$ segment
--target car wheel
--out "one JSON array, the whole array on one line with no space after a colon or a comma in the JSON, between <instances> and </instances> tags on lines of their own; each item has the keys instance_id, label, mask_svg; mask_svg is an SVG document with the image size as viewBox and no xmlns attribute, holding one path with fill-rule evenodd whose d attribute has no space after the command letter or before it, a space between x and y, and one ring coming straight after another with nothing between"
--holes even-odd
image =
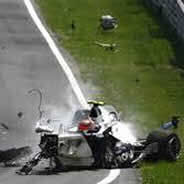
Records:
<instances>
[{"instance_id":1,"label":"car wheel","mask_svg":"<svg viewBox=\"0 0 184 184\"><path fill-rule=\"evenodd\" d=\"M104 158L103 167L107 169L109 169L117 167L117 163L116 165L114 158L114 154L111 149L112 148L106 147L105 153L104 154Z\"/></svg>"},{"instance_id":2,"label":"car wheel","mask_svg":"<svg viewBox=\"0 0 184 184\"><path fill-rule=\"evenodd\" d=\"M123 154L119 155L117 159L118 159L118 167L121 168L130 168L131 166L131 164L130 153L128 152L124 153L121 153Z\"/></svg>"},{"instance_id":3,"label":"car wheel","mask_svg":"<svg viewBox=\"0 0 184 184\"><path fill-rule=\"evenodd\" d=\"M180 153L179 155L181 148L181 143L177 135L173 133L172 135L171 133L171 135L167 137L167 143L166 148L165 155L169 160L174 161L178 160Z\"/></svg>"},{"instance_id":4,"label":"car wheel","mask_svg":"<svg viewBox=\"0 0 184 184\"><path fill-rule=\"evenodd\" d=\"M147 139L146 143L149 144L156 142L163 142L171 133L166 131L160 130L156 130L151 132L150 131L149 136L148 134L146 141Z\"/></svg>"},{"instance_id":5,"label":"car wheel","mask_svg":"<svg viewBox=\"0 0 184 184\"><path fill-rule=\"evenodd\" d=\"M180 148L181 150L181 145L180 141L178 137L175 133L170 132L166 131L158 130L150 133L147 138L147 145L157 142L158 144L158 150L157 152L152 154L151 157L151 159L159 159L161 158L170 160L174 161L178 159L179 158Z\"/></svg>"}]
</instances>

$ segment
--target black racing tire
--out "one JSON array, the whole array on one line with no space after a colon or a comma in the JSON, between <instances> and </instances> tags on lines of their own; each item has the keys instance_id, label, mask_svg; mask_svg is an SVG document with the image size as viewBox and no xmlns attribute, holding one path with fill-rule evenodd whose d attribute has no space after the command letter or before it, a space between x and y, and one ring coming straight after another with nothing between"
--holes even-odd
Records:
<instances>
[{"instance_id":1,"label":"black racing tire","mask_svg":"<svg viewBox=\"0 0 184 184\"><path fill-rule=\"evenodd\" d=\"M174 133L170 135L167 137L167 141L166 145L167 144L166 146L165 155L168 160L175 161L179 159L181 147L181 143L179 137L175 134Z\"/></svg>"},{"instance_id":2,"label":"black racing tire","mask_svg":"<svg viewBox=\"0 0 184 184\"><path fill-rule=\"evenodd\" d=\"M127 160L122 162L120 160L118 163L118 168L131 168L132 166L131 160L129 157ZM121 155L120 155L121 157L123 156Z\"/></svg>"},{"instance_id":3,"label":"black racing tire","mask_svg":"<svg viewBox=\"0 0 184 184\"><path fill-rule=\"evenodd\" d=\"M103 166L103 168L107 169L111 169L112 167L113 155L114 157L112 150L108 147L106 147L104 155Z\"/></svg>"},{"instance_id":4,"label":"black racing tire","mask_svg":"<svg viewBox=\"0 0 184 184\"><path fill-rule=\"evenodd\" d=\"M117 168L118 167L118 163L117 165L115 158L114 160L115 157L113 152L111 148L110 147L106 147L104 155L103 163L102 164L102 168L108 169Z\"/></svg>"},{"instance_id":5,"label":"black racing tire","mask_svg":"<svg viewBox=\"0 0 184 184\"><path fill-rule=\"evenodd\" d=\"M120 168L130 168L132 166L130 156L129 154L131 153L126 153L129 155L126 155L126 159L124 158L123 160L123 158L125 155L123 155L123 153L119 155L115 155L112 150L112 149L108 147L107 146L104 154L104 157L103 168L109 169Z\"/></svg>"},{"instance_id":6,"label":"black racing tire","mask_svg":"<svg viewBox=\"0 0 184 184\"><path fill-rule=\"evenodd\" d=\"M165 141L167 137L171 134L173 134L171 132L162 130L155 130L151 132L150 132L148 136L147 135L146 144L150 144L156 142L161 142Z\"/></svg>"},{"instance_id":7,"label":"black racing tire","mask_svg":"<svg viewBox=\"0 0 184 184\"><path fill-rule=\"evenodd\" d=\"M174 161L175 161L179 158L179 154L181 149L181 143L179 138L175 133L168 131L161 130L157 130L152 132L148 135L146 143L148 145L157 142L158 144L158 152L151 155L151 159L155 160L160 158L169 160Z\"/></svg>"}]
</instances>

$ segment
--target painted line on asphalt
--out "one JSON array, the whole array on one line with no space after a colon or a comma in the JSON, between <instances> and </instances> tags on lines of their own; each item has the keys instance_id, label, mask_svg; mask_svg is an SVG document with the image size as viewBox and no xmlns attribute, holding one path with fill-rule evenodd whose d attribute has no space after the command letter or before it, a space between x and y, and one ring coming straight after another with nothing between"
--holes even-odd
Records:
<instances>
[{"instance_id":1,"label":"painted line on asphalt","mask_svg":"<svg viewBox=\"0 0 184 184\"><path fill-rule=\"evenodd\" d=\"M30 0L24 0L24 2L27 8L30 15L37 27L40 31L43 36L47 42L48 45L53 53L57 59L60 65L64 71L71 85L74 92L80 103L84 108L88 107L88 105L84 96L70 68L64 59L64 58L57 47L55 43L44 26L36 13L36 12ZM109 175L101 181L96 184L108 184L114 181L120 174L120 169L116 169L114 170L110 170Z\"/></svg>"},{"instance_id":2,"label":"painted line on asphalt","mask_svg":"<svg viewBox=\"0 0 184 184\"><path fill-rule=\"evenodd\" d=\"M184 5L183 1L179 0L177 0L177 2L181 9L184 14Z\"/></svg>"},{"instance_id":3,"label":"painted line on asphalt","mask_svg":"<svg viewBox=\"0 0 184 184\"><path fill-rule=\"evenodd\" d=\"M101 181L96 184L109 184L113 182L116 178L120 176L120 169L112 169L114 170L110 170L110 172L108 176Z\"/></svg>"},{"instance_id":4,"label":"painted line on asphalt","mask_svg":"<svg viewBox=\"0 0 184 184\"><path fill-rule=\"evenodd\" d=\"M36 13L35 9L34 9L32 4L30 0L24 0L24 2L28 10L28 11L36 25L42 34L50 48L53 53L57 59L60 65L63 69L71 85L74 92L74 93L78 99L80 103L83 107L88 107L88 105L82 92L72 72L70 68L64 59L56 45L46 29L43 25L38 16Z\"/></svg>"}]
</instances>

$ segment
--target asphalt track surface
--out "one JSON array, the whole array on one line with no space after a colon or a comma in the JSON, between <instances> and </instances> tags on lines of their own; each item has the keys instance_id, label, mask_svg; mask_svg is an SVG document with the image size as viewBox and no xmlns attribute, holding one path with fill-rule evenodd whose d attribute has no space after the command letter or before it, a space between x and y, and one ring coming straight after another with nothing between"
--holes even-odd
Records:
<instances>
[{"instance_id":1,"label":"asphalt track surface","mask_svg":"<svg viewBox=\"0 0 184 184\"><path fill-rule=\"evenodd\" d=\"M32 89L39 89L43 92L44 100L43 98L42 108L45 112L44 116L47 118L51 118L60 119L64 122L70 122L73 112L80 107L79 103L74 95L67 79L65 75L41 34L30 17L24 4L23 0L0 0L0 90L0 122L4 123L8 128L8 130L0 126L0 149L8 149L14 147L18 147L31 145L34 151L35 150L40 137L34 133L35 122L38 120L39 114L37 109L39 101L39 98L37 94L28 95L28 91ZM22 184L26 183L35 184L39 183L50 184L71 184L86 183L91 184L97 183L107 176L109 171L107 170L92 170L74 171L48 175L42 169L46 166L43 164L35 170L31 176L19 176L14 173L17 168L6 167L0 166L0 184ZM131 169L122 170L121 176L117 179L117 183L121 183L132 184L137 183L136 171ZM22 115L20 118L17 114L22 111Z\"/></svg>"}]
</instances>

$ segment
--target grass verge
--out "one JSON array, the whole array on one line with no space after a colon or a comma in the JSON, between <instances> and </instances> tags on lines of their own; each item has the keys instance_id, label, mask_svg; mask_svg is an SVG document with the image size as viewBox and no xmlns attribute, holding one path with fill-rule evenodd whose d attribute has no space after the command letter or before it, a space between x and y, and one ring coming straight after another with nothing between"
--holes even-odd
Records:
<instances>
[{"instance_id":1,"label":"grass verge","mask_svg":"<svg viewBox=\"0 0 184 184\"><path fill-rule=\"evenodd\" d=\"M158 18L152 15L144 5L143 0L92 0L69 0L36 0L40 7L42 12L46 19L47 23L51 29L58 37L60 44L69 51L72 56L77 60L84 81L92 80L95 85L100 89L100 94L94 94L94 96L103 97L107 103L115 105L123 114L126 120L133 122L140 127L146 127L147 129L156 128L174 114L184 116L183 99L184 101L184 72L170 63L173 63L182 65L184 59L182 51L182 47L176 44L175 36L169 33L167 26L162 25ZM184 168L184 157L182 153L180 160L176 163L160 162L156 164L149 163L145 163L141 170L143 175L143 183L148 184L174 184L172 183L181 184L184 180L183 172ZM119 25L116 30L105 32L99 28L99 20L101 15L110 14L118 19ZM104 49L94 44L95 40L105 43L117 43L117 48L116 52ZM183 143L184 137L182 134L184 126L181 126L181 129L176 131L180 135ZM72 21L75 25L75 29L72 29Z\"/></svg>"}]
</instances>

